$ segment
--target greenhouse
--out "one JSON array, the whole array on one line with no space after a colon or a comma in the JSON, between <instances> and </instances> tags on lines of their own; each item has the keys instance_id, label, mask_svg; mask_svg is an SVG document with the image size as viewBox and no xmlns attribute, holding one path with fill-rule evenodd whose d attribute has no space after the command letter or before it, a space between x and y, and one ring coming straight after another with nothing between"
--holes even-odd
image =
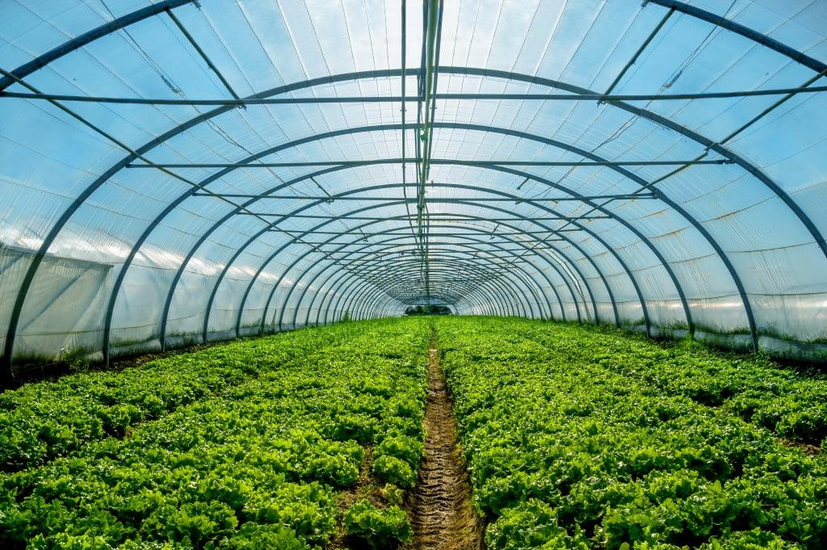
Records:
<instances>
[{"instance_id":1,"label":"greenhouse","mask_svg":"<svg viewBox=\"0 0 827 550\"><path fill-rule=\"evenodd\" d=\"M559 548L681 549L827 548L827 30L826 0L0 0L0 548L52 549Z\"/></svg>"}]
</instances>

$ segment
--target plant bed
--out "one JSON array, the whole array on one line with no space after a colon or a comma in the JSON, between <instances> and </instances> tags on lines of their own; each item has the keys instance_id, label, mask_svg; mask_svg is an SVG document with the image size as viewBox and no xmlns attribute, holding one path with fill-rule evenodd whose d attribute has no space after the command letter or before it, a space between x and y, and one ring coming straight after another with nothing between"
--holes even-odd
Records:
<instances>
[{"instance_id":1,"label":"plant bed","mask_svg":"<svg viewBox=\"0 0 827 550\"><path fill-rule=\"evenodd\" d=\"M476 507L487 519L486 542L489 549L544 548L676 549L681 548L827 548L827 466L822 453L815 457L783 441L760 422L748 421L728 403L744 393L735 382L739 366L757 378L755 384L770 392L762 373L790 383L764 399L782 399L800 383L824 385L821 379L803 380L758 358L740 357L745 364L725 368L736 356L718 356L705 349L664 348L655 343L615 331L512 319L436 319L448 384L454 396L461 440L471 475ZM692 376L716 371L734 390L716 399L721 385L712 375L692 384ZM705 359L676 364L670 353ZM711 385L709 396L689 395L689 387L701 389ZM676 376L676 369L685 369L685 376Z\"/></svg>"},{"instance_id":2,"label":"plant bed","mask_svg":"<svg viewBox=\"0 0 827 550\"><path fill-rule=\"evenodd\" d=\"M301 548L330 545L344 528L353 530L354 540L371 541L359 525L372 523L352 510L360 501L341 507L341 495L358 487L367 456L396 453L400 446L382 445L393 438L421 442L426 380L428 326L412 320L402 323L385 321L354 323L229 344L161 360L160 365L107 374L105 387L113 387L119 400L106 405L124 413L117 438L102 432L44 461L0 474L0 543L1 547L64 548ZM202 379L215 381L193 398L155 416L128 421L130 412L143 411L131 402L133 391L160 392L179 370L190 384ZM392 515L381 536L406 540L407 515L403 521L389 501L402 498L391 489L379 493L380 517ZM86 400L68 401L68 394L32 387L45 407L50 396L63 407L71 401L81 422L97 417L97 408ZM3 397L12 400L30 395L24 387L20 396L8 391ZM416 469L420 457L400 456ZM121 375L140 373L140 383ZM83 387L84 379L64 382ZM34 414L35 423L45 416Z\"/></svg>"}]
</instances>

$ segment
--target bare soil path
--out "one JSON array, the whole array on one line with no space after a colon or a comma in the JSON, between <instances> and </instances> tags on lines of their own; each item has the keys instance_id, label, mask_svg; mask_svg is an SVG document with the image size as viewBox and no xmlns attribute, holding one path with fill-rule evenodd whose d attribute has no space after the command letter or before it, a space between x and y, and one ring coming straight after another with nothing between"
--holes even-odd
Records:
<instances>
[{"instance_id":1,"label":"bare soil path","mask_svg":"<svg viewBox=\"0 0 827 550\"><path fill-rule=\"evenodd\" d=\"M426 432L424 461L421 468L417 487L413 496L412 511L414 538L411 548L420 549L463 550L480 550L483 546L483 534L482 523L472 505L470 480L458 444L457 424L453 412L453 404L447 389L434 335L432 335L429 358L429 370L428 393L424 423Z\"/></svg>"}]
</instances>

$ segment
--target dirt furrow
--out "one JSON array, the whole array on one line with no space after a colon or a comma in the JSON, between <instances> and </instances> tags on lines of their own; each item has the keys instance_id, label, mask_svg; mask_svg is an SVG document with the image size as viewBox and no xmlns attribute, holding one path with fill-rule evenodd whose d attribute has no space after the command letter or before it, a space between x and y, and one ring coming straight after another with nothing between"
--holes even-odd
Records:
<instances>
[{"instance_id":1,"label":"dirt furrow","mask_svg":"<svg viewBox=\"0 0 827 550\"><path fill-rule=\"evenodd\" d=\"M414 533L413 549L478 550L483 546L483 532L481 522L472 505L470 480L458 444L457 424L453 412L452 402L447 389L436 346L436 340L432 338L429 360L429 380L425 422L426 437L425 444L425 454L413 500L412 510Z\"/></svg>"}]
</instances>

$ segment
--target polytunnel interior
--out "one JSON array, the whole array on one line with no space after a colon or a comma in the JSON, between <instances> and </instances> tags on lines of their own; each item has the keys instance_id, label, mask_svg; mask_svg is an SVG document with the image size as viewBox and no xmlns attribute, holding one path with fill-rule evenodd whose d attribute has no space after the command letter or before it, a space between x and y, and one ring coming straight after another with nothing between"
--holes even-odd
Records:
<instances>
[{"instance_id":1,"label":"polytunnel interior","mask_svg":"<svg viewBox=\"0 0 827 550\"><path fill-rule=\"evenodd\" d=\"M0 5L0 190L0 330L3 376L8 383L18 366L80 349L106 361L112 356L354 319L401 315L411 305L440 304L459 314L514 316L626 326L655 336L691 334L729 346L787 353L820 348L827 339L827 184L827 3L816 1L534 1L517 4L473 1L320 2L91 0L84 2L5 2Z\"/></svg>"}]
</instances>

